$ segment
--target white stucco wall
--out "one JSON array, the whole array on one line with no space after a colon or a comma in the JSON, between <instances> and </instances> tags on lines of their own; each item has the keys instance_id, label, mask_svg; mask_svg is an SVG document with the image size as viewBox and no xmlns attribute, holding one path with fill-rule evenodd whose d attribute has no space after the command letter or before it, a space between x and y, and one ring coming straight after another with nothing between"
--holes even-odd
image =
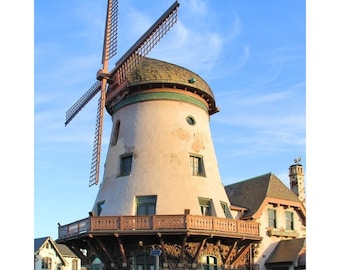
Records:
<instances>
[{"instance_id":1,"label":"white stucco wall","mask_svg":"<svg viewBox=\"0 0 340 270\"><path fill-rule=\"evenodd\" d=\"M263 210L260 218L256 221L260 223L260 234L263 238L259 246L258 251L258 255L254 259L255 264L260 264L260 270L265 270L266 268L264 265L265 261L267 260L279 241L284 240L292 239L292 237L274 236L268 236L267 232L269 227L268 226L268 209L276 209L277 226L277 230L282 229L280 230L285 230L286 226L285 219L285 212L289 211L294 213L294 229L298 234L297 238L301 238L306 237L306 229L301 220L297 212L294 208L285 208L282 206L274 207L271 205L267 205Z\"/></svg>"},{"instance_id":2,"label":"white stucco wall","mask_svg":"<svg viewBox=\"0 0 340 270\"><path fill-rule=\"evenodd\" d=\"M185 209L190 209L190 214L201 215L198 197L210 198L213 202L213 214L220 217L225 217L220 204L220 200L230 205L220 178L217 161L209 127L209 114L203 109L191 103L169 100L154 100L134 103L122 108L113 115L113 128L118 120L120 121L120 129L118 143L114 146L109 146L105 167L104 176L93 209L96 213L96 203L105 200L105 204L101 215L135 215L135 196L157 195L156 214L183 214ZM206 177L191 176L189 153L203 156ZM130 175L119 177L120 154L133 152L132 171ZM189 125L185 119L191 115L196 121L196 125Z\"/></svg>"},{"instance_id":3,"label":"white stucco wall","mask_svg":"<svg viewBox=\"0 0 340 270\"><path fill-rule=\"evenodd\" d=\"M58 267L61 263L60 257L58 256L56 251L50 244L50 248L44 248L39 251L39 254L36 255L35 264L35 270L39 270L42 269L42 260L44 257L48 257L52 259L51 270L58 270Z\"/></svg>"}]
</instances>

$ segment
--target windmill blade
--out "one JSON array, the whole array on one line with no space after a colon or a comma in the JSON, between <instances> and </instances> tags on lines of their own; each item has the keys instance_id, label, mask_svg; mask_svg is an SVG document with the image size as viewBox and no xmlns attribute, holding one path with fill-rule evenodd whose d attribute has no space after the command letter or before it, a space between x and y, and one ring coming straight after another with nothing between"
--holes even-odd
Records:
<instances>
[{"instance_id":1,"label":"windmill blade","mask_svg":"<svg viewBox=\"0 0 340 270\"><path fill-rule=\"evenodd\" d=\"M66 117L65 126L69 123L82 108L98 93L101 88L102 82L100 81L96 81L86 93L68 109L66 113Z\"/></svg>"},{"instance_id":2,"label":"windmill blade","mask_svg":"<svg viewBox=\"0 0 340 270\"><path fill-rule=\"evenodd\" d=\"M94 83L90 89L66 112L66 116L65 127L69 123L82 108L98 93L101 88L103 74L108 73L108 60L112 57L117 53L117 37L118 7L118 0L108 0L106 22L102 59L103 69L97 74L101 74L101 77L97 76L99 80Z\"/></svg>"},{"instance_id":3,"label":"windmill blade","mask_svg":"<svg viewBox=\"0 0 340 270\"><path fill-rule=\"evenodd\" d=\"M101 93L100 98L98 102L95 134L90 175L89 186L99 183L99 169L100 163L101 147L103 124L105 106L106 94L106 90L108 74L108 60L116 54L117 48L118 6L118 0L108 0L107 8L106 21L104 36L103 50L102 59L102 69L97 72L97 79L102 80L101 87Z\"/></svg>"},{"instance_id":4,"label":"windmill blade","mask_svg":"<svg viewBox=\"0 0 340 270\"><path fill-rule=\"evenodd\" d=\"M104 115L105 97L106 79L103 79L103 81L101 89L101 95L98 101L97 113L96 122L96 127L94 139L94 143L93 150L91 168L90 174L89 187L90 187L95 184L99 184L99 169L100 163L101 145L102 137L103 123Z\"/></svg>"},{"instance_id":5,"label":"windmill blade","mask_svg":"<svg viewBox=\"0 0 340 270\"><path fill-rule=\"evenodd\" d=\"M142 61L143 57L147 55L177 21L177 12L179 5L178 1L175 1L170 7L140 38L117 62L114 70L110 72L110 77L117 73L116 79L119 84L126 80L126 76Z\"/></svg>"},{"instance_id":6,"label":"windmill blade","mask_svg":"<svg viewBox=\"0 0 340 270\"><path fill-rule=\"evenodd\" d=\"M117 46L118 24L118 0L108 0L107 8L106 23L103 46L102 62L103 66L106 60L107 61L115 55L116 55L117 51Z\"/></svg>"},{"instance_id":7,"label":"windmill blade","mask_svg":"<svg viewBox=\"0 0 340 270\"><path fill-rule=\"evenodd\" d=\"M101 96L98 102L95 137L94 138L94 143L90 176L89 186L99 183L99 173L100 161L101 145L103 125L104 109L105 109L107 80L115 75L115 81L120 83L126 80L126 76L141 62L143 58L159 41L177 21L177 9L179 5L177 1L157 20L133 46L129 49L117 63L115 68L109 75L107 70L108 66L108 61L115 49L117 39L115 33L117 25L117 8L118 2L116 1L108 0L108 7L105 32L102 61L103 67L97 74L97 79L102 81L101 88Z\"/></svg>"}]
</instances>

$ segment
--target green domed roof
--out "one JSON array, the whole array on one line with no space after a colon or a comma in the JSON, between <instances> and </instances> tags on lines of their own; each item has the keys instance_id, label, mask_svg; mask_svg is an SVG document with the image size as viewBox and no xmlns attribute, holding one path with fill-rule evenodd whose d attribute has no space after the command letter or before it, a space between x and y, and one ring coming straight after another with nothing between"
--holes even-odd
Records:
<instances>
[{"instance_id":1,"label":"green domed roof","mask_svg":"<svg viewBox=\"0 0 340 270\"><path fill-rule=\"evenodd\" d=\"M212 114L218 111L216 107L213 93L208 84L197 74L183 67L163 61L145 57L143 60L138 66L127 78L127 86L131 89L141 89L159 87L169 87L189 91L198 95L207 101L209 108L209 113Z\"/></svg>"}]
</instances>

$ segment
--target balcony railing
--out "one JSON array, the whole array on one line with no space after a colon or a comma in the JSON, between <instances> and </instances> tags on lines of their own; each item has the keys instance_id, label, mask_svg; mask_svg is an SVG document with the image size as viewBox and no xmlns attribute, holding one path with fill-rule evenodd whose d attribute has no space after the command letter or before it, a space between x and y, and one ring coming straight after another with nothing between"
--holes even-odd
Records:
<instances>
[{"instance_id":1,"label":"balcony railing","mask_svg":"<svg viewBox=\"0 0 340 270\"><path fill-rule=\"evenodd\" d=\"M95 233L96 232L115 231L119 232L124 231L124 232L147 231L153 231L158 232L170 230L171 231L182 230L194 231L194 230L214 232L221 232L225 233L246 235L259 236L259 223L253 222L208 216L184 215L153 215L151 216L93 216L65 225L59 226L58 233L59 239L66 238L89 232Z\"/></svg>"}]
</instances>

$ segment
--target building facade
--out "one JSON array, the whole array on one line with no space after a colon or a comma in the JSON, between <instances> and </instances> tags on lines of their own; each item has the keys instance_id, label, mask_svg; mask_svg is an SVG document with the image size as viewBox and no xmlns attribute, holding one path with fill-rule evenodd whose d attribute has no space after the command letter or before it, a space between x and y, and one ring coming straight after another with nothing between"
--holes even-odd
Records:
<instances>
[{"instance_id":1,"label":"building facade","mask_svg":"<svg viewBox=\"0 0 340 270\"><path fill-rule=\"evenodd\" d=\"M61 244L57 244L54 240L49 237L41 237L43 238L38 238L34 240L34 270L48 269L53 270L81 270L81 260L65 245Z\"/></svg>"},{"instance_id":2,"label":"building facade","mask_svg":"<svg viewBox=\"0 0 340 270\"><path fill-rule=\"evenodd\" d=\"M305 203L301 202L298 195L287 187L272 173L268 173L263 175L229 185L228 184L225 188L232 205L243 207L243 214L239 216L241 220L254 220L260 224L259 230L262 238L261 242L254 246L254 265L256 269L267 270L279 269L284 270L305 269L306 265L305 259L306 247L306 212ZM289 167L290 179L298 177L292 175L292 170L300 176L303 171L300 163ZM293 170L295 165L300 170ZM306 197L302 194L300 194L301 199ZM286 247L277 249L281 245ZM300 190L305 190L301 185ZM300 182L304 182L302 178Z\"/></svg>"}]
</instances>

